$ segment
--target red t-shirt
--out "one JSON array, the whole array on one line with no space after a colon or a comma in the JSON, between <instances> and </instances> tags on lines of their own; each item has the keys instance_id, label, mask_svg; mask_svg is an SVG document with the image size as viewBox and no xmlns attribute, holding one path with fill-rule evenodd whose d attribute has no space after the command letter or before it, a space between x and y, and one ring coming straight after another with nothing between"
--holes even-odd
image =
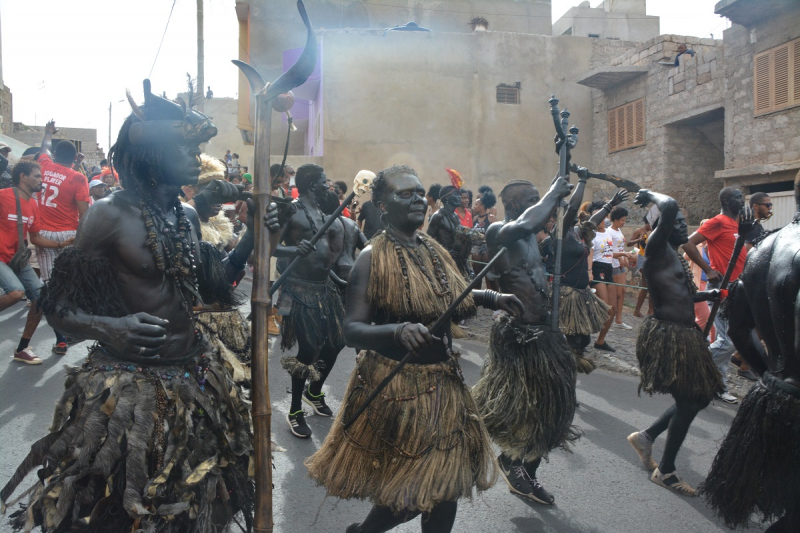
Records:
<instances>
[{"instance_id":1,"label":"red t-shirt","mask_svg":"<svg viewBox=\"0 0 800 533\"><path fill-rule=\"evenodd\" d=\"M17 213L15 196L12 188L0 190L0 261L7 264L16 252L19 244L17 225ZM36 200L32 199L25 200L24 197L20 197L20 205L23 218L23 238L27 238L27 233L36 233L40 231L41 227L39 208Z\"/></svg>"},{"instance_id":2,"label":"red t-shirt","mask_svg":"<svg viewBox=\"0 0 800 533\"><path fill-rule=\"evenodd\" d=\"M473 220L471 211L469 209L465 209L465 215L462 217L457 208L455 212L458 217L461 225L471 229L473 226Z\"/></svg>"},{"instance_id":3,"label":"red t-shirt","mask_svg":"<svg viewBox=\"0 0 800 533\"><path fill-rule=\"evenodd\" d=\"M76 202L89 202L90 197L87 178L78 172L56 163L46 154L43 154L37 159L42 171L43 191L39 193L41 225L42 230L59 232L77 230L79 222L79 214Z\"/></svg>"},{"instance_id":4,"label":"red t-shirt","mask_svg":"<svg viewBox=\"0 0 800 533\"><path fill-rule=\"evenodd\" d=\"M724 275L731 259L738 230L738 221L722 214L720 214L708 220L697 231L707 239L710 264L713 269ZM737 280L743 269L746 258L747 249L743 248L738 258L730 279L731 282Z\"/></svg>"}]
</instances>

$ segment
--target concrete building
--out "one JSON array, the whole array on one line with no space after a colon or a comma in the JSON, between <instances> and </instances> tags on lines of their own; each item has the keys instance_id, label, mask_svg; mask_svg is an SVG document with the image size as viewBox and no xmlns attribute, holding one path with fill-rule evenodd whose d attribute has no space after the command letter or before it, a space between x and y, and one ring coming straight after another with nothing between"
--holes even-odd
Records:
<instances>
[{"instance_id":1,"label":"concrete building","mask_svg":"<svg viewBox=\"0 0 800 533\"><path fill-rule=\"evenodd\" d=\"M590 90L575 83L578 74L609 58L624 52L631 43L565 36L551 37L549 2L524 1L456 2L410 2L410 11L394 10L389 17L383 2L344 2L345 22L341 22L342 2L308 1L308 13L318 31L319 57L317 69L306 84L295 90L296 103L292 111L298 127L290 146L290 155L322 163L333 178L348 181L362 168L379 170L397 162L415 166L426 185L448 182L445 166L459 169L471 189L485 183L499 189L508 179L527 178L546 189L557 168L557 158L552 145L553 128L547 102L554 92L573 114L580 129L590 134L593 129ZM304 42L303 29L296 12L288 8L278 10L268 1L236 2L240 23L240 59L255 65L271 80L292 64ZM274 115L271 153L281 155L286 137L286 123ZM249 130L252 104L248 98L239 98L239 128ZM435 31L388 32L385 28L411 20ZM592 150L587 138L574 154L582 164L591 164ZM488 31L474 31L468 23L478 16L488 21ZM250 95L244 77L240 77L240 95ZM546 26L535 24L540 12L546 12ZM497 13L516 13L505 18Z\"/></svg>"},{"instance_id":2,"label":"concrete building","mask_svg":"<svg viewBox=\"0 0 800 533\"><path fill-rule=\"evenodd\" d=\"M650 16L646 14L646 0L604 0L598 7L592 8L589 1L584 1L580 5L573 7L552 25L552 35L569 35L594 38L642 42L660 35L660 19L656 16Z\"/></svg>"},{"instance_id":3,"label":"concrete building","mask_svg":"<svg viewBox=\"0 0 800 533\"><path fill-rule=\"evenodd\" d=\"M800 4L791 0L725 0L717 4L716 12L730 18L734 25L723 34L723 41L665 34L641 44L580 77L578 83L591 87L595 122L593 133L593 162L598 170L627 177L648 188L664 191L676 197L691 224L718 213L717 192L726 185L741 187L746 194L763 190L776 198L775 215L765 227L779 227L789 221L794 212L791 183L800 165ZM677 66L672 66L680 43L684 43L696 54L680 56Z\"/></svg>"},{"instance_id":4,"label":"concrete building","mask_svg":"<svg viewBox=\"0 0 800 533\"><path fill-rule=\"evenodd\" d=\"M75 144L79 152L83 153L86 156L84 162L90 167L98 165L101 160L105 158L105 154L99 147L97 140L97 130L85 128L71 128L58 126L58 132L53 139L53 149L61 140L70 140ZM44 126L30 126L19 123L13 123L13 130L6 135L30 146L40 146L44 135Z\"/></svg>"}]
</instances>

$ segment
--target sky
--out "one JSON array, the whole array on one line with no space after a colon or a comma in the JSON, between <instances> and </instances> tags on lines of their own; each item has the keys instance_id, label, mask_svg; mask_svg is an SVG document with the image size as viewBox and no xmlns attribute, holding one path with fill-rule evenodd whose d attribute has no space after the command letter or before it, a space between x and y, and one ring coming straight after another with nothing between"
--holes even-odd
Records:
<instances>
[{"instance_id":1,"label":"sky","mask_svg":"<svg viewBox=\"0 0 800 533\"><path fill-rule=\"evenodd\" d=\"M142 79L152 78L154 93L165 91L170 98L186 89L186 72L196 75L196 0L0 0L0 20L2 36L2 81L12 90L14 121L42 126L50 117L63 127L94 128L98 130L98 143L108 152L109 108L111 103L111 131L116 133L130 110L125 98L125 88L130 89L137 103L142 101ZM238 69L229 61L238 57L238 24L234 10L235 0L204 0L205 79L216 97L237 97ZM729 21L713 13L716 0L647 0L647 14L660 16L661 33L720 38ZM552 0L553 22L581 0ZM591 0L591 5L596 8L603 0Z\"/></svg>"}]
</instances>

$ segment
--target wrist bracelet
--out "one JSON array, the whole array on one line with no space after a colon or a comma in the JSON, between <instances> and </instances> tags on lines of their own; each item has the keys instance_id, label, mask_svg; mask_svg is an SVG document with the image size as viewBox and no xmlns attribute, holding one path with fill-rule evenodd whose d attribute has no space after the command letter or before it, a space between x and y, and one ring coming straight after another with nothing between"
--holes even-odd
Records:
<instances>
[{"instance_id":1,"label":"wrist bracelet","mask_svg":"<svg viewBox=\"0 0 800 533\"><path fill-rule=\"evenodd\" d=\"M400 339L402 332L405 328L407 326L411 323L409 322L405 322L399 325L398 325L394 332L394 340L395 344L400 345L401 343Z\"/></svg>"},{"instance_id":2,"label":"wrist bracelet","mask_svg":"<svg viewBox=\"0 0 800 533\"><path fill-rule=\"evenodd\" d=\"M497 291L489 290L484 290L484 307L488 308L492 310L497 310L500 295Z\"/></svg>"},{"instance_id":3,"label":"wrist bracelet","mask_svg":"<svg viewBox=\"0 0 800 533\"><path fill-rule=\"evenodd\" d=\"M610 213L613 208L613 205L609 202L603 206L603 209L605 209Z\"/></svg>"}]
</instances>

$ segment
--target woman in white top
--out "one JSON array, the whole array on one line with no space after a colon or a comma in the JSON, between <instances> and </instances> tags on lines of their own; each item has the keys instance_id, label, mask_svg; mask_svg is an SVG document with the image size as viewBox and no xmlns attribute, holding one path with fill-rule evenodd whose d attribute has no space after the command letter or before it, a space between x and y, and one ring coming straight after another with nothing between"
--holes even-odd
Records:
<instances>
[{"instance_id":1,"label":"woman in white top","mask_svg":"<svg viewBox=\"0 0 800 533\"><path fill-rule=\"evenodd\" d=\"M625 251L626 241L621 229L626 223L628 212L625 208L618 206L612 210L610 215L611 225L607 230L612 240L612 272L613 280L617 285L610 287L610 292L616 295L615 306L616 313L615 316L614 327L631 330L633 328L622 321L622 314L625 292L625 286L627 279L627 271L630 261L635 260L634 254Z\"/></svg>"},{"instance_id":2,"label":"woman in white top","mask_svg":"<svg viewBox=\"0 0 800 533\"><path fill-rule=\"evenodd\" d=\"M615 349L605 342L605 337L611 325L616 312L616 296L615 287L605 284L613 281L613 244L610 232L605 228L605 218L598 225L593 243L593 253L589 261L590 271L592 275L591 286L595 288L598 296L610 307L609 317L600 333L594 345L595 349L611 352L615 352ZM603 208L607 214L611 211L610 205L599 202L594 202L588 207L591 215Z\"/></svg>"}]
</instances>

